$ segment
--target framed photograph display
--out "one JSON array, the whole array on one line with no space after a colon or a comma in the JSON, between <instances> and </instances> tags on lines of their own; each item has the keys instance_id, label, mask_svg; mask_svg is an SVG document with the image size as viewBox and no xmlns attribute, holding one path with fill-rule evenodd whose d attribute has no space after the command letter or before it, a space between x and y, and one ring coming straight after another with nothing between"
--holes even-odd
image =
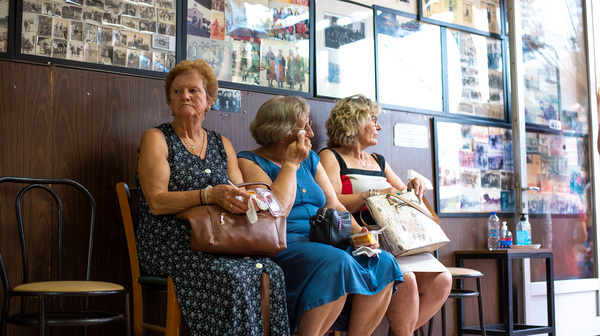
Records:
<instances>
[{"instance_id":1,"label":"framed photograph display","mask_svg":"<svg viewBox=\"0 0 600 336\"><path fill-rule=\"evenodd\" d=\"M432 20L453 25L458 25L493 34L502 34L502 10L500 0L418 0L421 17L425 21Z\"/></svg>"},{"instance_id":2,"label":"framed photograph display","mask_svg":"<svg viewBox=\"0 0 600 336\"><path fill-rule=\"evenodd\" d=\"M442 72L442 53L441 30L439 26L420 22L416 20L417 16L389 10L379 7L375 7L377 70L377 95L379 103L386 108L402 108L402 110L431 111L443 113L444 107Z\"/></svg>"},{"instance_id":3,"label":"framed photograph display","mask_svg":"<svg viewBox=\"0 0 600 336\"><path fill-rule=\"evenodd\" d=\"M356 0L356 2L369 6L374 6L372 7L379 6L385 8L403 12L416 15L418 14L418 0Z\"/></svg>"},{"instance_id":4,"label":"framed photograph display","mask_svg":"<svg viewBox=\"0 0 600 336\"><path fill-rule=\"evenodd\" d=\"M212 66L219 80L235 83L293 91L301 95L310 93L310 57L309 0L187 0L187 27L186 58L191 60L202 59Z\"/></svg>"},{"instance_id":5,"label":"framed photograph display","mask_svg":"<svg viewBox=\"0 0 600 336\"><path fill-rule=\"evenodd\" d=\"M454 216L461 217L468 213L480 213L488 216L490 212L511 213L515 211L512 132L510 125L483 123L463 123L457 120L434 118L434 131L436 151L435 164L437 168L437 211L440 216L450 217Z\"/></svg>"},{"instance_id":6,"label":"framed photograph display","mask_svg":"<svg viewBox=\"0 0 600 336\"><path fill-rule=\"evenodd\" d=\"M526 157L527 183L528 187L538 187L541 191L528 191L528 210L530 214L577 214L584 213L584 189L590 180L589 169L589 152L587 136L570 136L558 133L554 134L526 131Z\"/></svg>"},{"instance_id":7,"label":"framed photograph display","mask_svg":"<svg viewBox=\"0 0 600 336\"><path fill-rule=\"evenodd\" d=\"M315 18L316 32L316 92L317 96L341 98L360 93L371 99L376 100L375 79L375 60L373 22L373 8L350 2L337 0L321 0L316 2Z\"/></svg>"},{"instance_id":8,"label":"framed photograph display","mask_svg":"<svg viewBox=\"0 0 600 336\"><path fill-rule=\"evenodd\" d=\"M505 120L505 94L503 66L502 40L461 31L451 29L447 29L447 56L449 103L449 112L451 113L495 119Z\"/></svg>"},{"instance_id":9,"label":"framed photograph display","mask_svg":"<svg viewBox=\"0 0 600 336\"><path fill-rule=\"evenodd\" d=\"M176 63L176 0L146 0L132 1L110 0L67 0L59 2L47 0L23 0L22 7L20 53L24 55L33 55L51 58L160 72L168 72Z\"/></svg>"},{"instance_id":10,"label":"framed photograph display","mask_svg":"<svg viewBox=\"0 0 600 336\"><path fill-rule=\"evenodd\" d=\"M9 39L9 32L10 22L10 5L9 0L0 0L0 55L8 53Z\"/></svg>"}]
</instances>

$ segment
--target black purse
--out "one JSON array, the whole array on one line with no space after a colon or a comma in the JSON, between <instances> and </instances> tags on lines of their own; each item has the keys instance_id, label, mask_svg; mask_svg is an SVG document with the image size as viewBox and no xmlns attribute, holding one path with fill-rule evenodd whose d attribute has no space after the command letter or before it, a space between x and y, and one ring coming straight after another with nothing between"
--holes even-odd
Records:
<instances>
[{"instance_id":1,"label":"black purse","mask_svg":"<svg viewBox=\"0 0 600 336\"><path fill-rule=\"evenodd\" d=\"M351 235L352 215L346 211L339 211L332 208L321 207L317 210L317 214L310 217L310 225L309 240L313 242L317 242L326 244L345 249L346 247L350 245L349 236Z\"/></svg>"}]
</instances>

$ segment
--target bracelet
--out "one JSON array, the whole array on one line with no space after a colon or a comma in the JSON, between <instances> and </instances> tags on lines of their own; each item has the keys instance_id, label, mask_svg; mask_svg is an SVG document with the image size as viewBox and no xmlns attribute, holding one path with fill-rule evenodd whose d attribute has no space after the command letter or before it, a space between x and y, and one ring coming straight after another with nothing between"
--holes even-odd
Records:
<instances>
[{"instance_id":1,"label":"bracelet","mask_svg":"<svg viewBox=\"0 0 600 336\"><path fill-rule=\"evenodd\" d=\"M375 196L379 196L380 194L380 190L374 190L376 194Z\"/></svg>"},{"instance_id":2,"label":"bracelet","mask_svg":"<svg viewBox=\"0 0 600 336\"><path fill-rule=\"evenodd\" d=\"M199 189L200 203L200 205L204 205L203 201L202 200L202 189Z\"/></svg>"},{"instance_id":3,"label":"bracelet","mask_svg":"<svg viewBox=\"0 0 600 336\"><path fill-rule=\"evenodd\" d=\"M361 192L359 195L359 199L364 200L368 197L367 196L365 192Z\"/></svg>"},{"instance_id":4,"label":"bracelet","mask_svg":"<svg viewBox=\"0 0 600 336\"><path fill-rule=\"evenodd\" d=\"M372 197L373 195L373 190L371 189L369 189L369 196Z\"/></svg>"},{"instance_id":5,"label":"bracelet","mask_svg":"<svg viewBox=\"0 0 600 336\"><path fill-rule=\"evenodd\" d=\"M204 194L206 205L209 205L210 204L208 200L207 191L208 189L212 188L212 186L208 186L208 187L204 189Z\"/></svg>"}]
</instances>

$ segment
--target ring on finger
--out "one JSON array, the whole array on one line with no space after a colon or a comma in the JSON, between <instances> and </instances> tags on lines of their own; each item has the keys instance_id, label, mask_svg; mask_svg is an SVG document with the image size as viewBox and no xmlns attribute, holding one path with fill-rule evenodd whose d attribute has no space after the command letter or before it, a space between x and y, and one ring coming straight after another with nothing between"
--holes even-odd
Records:
<instances>
[{"instance_id":1,"label":"ring on finger","mask_svg":"<svg viewBox=\"0 0 600 336\"><path fill-rule=\"evenodd\" d=\"M232 210L233 206L232 202L231 204L230 202L229 210Z\"/></svg>"}]
</instances>

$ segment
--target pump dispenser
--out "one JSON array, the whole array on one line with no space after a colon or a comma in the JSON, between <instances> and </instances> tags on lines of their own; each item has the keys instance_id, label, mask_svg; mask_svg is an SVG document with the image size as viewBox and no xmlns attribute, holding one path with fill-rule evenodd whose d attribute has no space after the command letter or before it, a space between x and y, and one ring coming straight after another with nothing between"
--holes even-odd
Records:
<instances>
[{"instance_id":1,"label":"pump dispenser","mask_svg":"<svg viewBox=\"0 0 600 336\"><path fill-rule=\"evenodd\" d=\"M509 249L512 244L512 233L508 230L506 221L503 221L502 224L500 231L499 242L500 248L501 248Z\"/></svg>"},{"instance_id":2,"label":"pump dispenser","mask_svg":"<svg viewBox=\"0 0 600 336\"><path fill-rule=\"evenodd\" d=\"M531 245L531 228L530 224L527 220L525 214L522 214L520 220L517 224L516 229L516 244L519 245Z\"/></svg>"}]
</instances>

